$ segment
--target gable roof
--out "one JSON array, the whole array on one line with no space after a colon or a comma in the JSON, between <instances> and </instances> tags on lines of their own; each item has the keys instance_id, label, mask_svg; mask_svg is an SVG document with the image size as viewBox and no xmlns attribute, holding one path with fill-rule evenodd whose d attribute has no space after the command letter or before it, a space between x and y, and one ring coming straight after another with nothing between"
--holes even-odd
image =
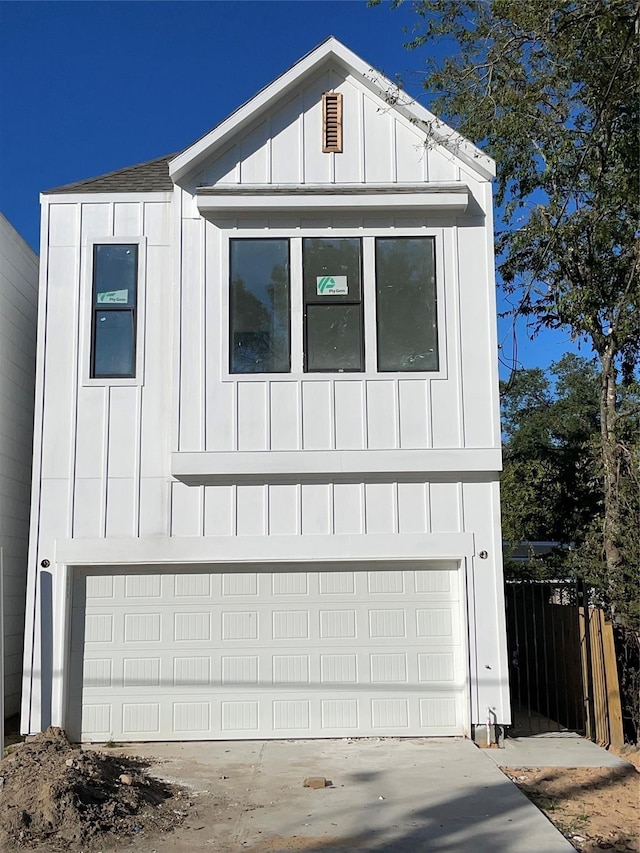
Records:
<instances>
[{"instance_id":1,"label":"gable roof","mask_svg":"<svg viewBox=\"0 0 640 853\"><path fill-rule=\"evenodd\" d=\"M493 160L401 90L390 80L377 72L332 35L212 129L182 151L47 190L44 194L172 191L175 183L209 158L235 134L254 121L288 90L316 71L323 63L332 60L345 69L375 94L428 135L436 145L442 145L483 178L489 179L495 176L495 165Z\"/></svg>"},{"instance_id":2,"label":"gable roof","mask_svg":"<svg viewBox=\"0 0 640 853\"><path fill-rule=\"evenodd\" d=\"M45 194L117 192L139 192L172 191L175 186L170 176L168 164L176 155L174 153L98 176L78 181L47 190Z\"/></svg>"},{"instance_id":3,"label":"gable roof","mask_svg":"<svg viewBox=\"0 0 640 853\"><path fill-rule=\"evenodd\" d=\"M392 81L380 74L334 37L331 36L194 143L175 156L169 163L169 172L173 180L177 182L193 171L229 141L231 137L252 123L293 87L312 74L329 61L333 61L348 72L375 95L388 103L392 109L397 111L425 133L434 144L442 146L483 178L489 179L495 176L495 164L492 159L397 87Z\"/></svg>"}]
</instances>

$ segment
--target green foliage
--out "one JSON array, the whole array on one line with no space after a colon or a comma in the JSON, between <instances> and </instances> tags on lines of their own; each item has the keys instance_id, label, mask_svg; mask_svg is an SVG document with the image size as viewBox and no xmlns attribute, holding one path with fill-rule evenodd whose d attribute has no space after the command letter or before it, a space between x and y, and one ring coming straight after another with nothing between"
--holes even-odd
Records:
<instances>
[{"instance_id":1,"label":"green foliage","mask_svg":"<svg viewBox=\"0 0 640 853\"><path fill-rule=\"evenodd\" d=\"M638 131L640 82L634 38L639 12L635 0L429 0L413 3L418 18L409 48L421 49L426 71L425 83L433 111L469 139L480 142L497 163L497 197L506 227L497 240L504 288L517 296L520 313L531 315L535 327L565 327L575 338L585 337L599 355L613 345L624 375L629 378L638 362L640 331L637 312L639 290L637 225L639 217L639 158ZM445 41L452 46L447 56L429 48Z\"/></svg>"},{"instance_id":2,"label":"green foliage","mask_svg":"<svg viewBox=\"0 0 640 853\"><path fill-rule=\"evenodd\" d=\"M636 231L640 217L640 144L640 76L637 72L637 33L640 4L634 0L420 0L413 3L416 23L408 47L419 50L426 71L424 83L432 110L467 138L480 143L497 162L496 195L503 227L497 238L497 253L503 288L516 314L529 316L532 329L561 328L588 345L597 356L596 369L556 375L555 398L541 373L513 377L514 394L505 407L510 470L505 473L505 487L521 505L505 523L533 533L546 526L565 541L573 528L585 543L590 536L592 559L599 564L604 594L614 614L626 609L627 578L637 574L636 527L630 527L638 517L637 444L629 427L639 425L633 407L619 385L633 386L640 357L640 242ZM515 436L510 433L510 406L527 413ZM593 399L597 393L597 410L575 410L576 399ZM589 446L597 449L598 462L589 464ZM544 508L554 517L550 525L544 523ZM531 509L534 493L543 502Z\"/></svg>"},{"instance_id":3,"label":"green foliage","mask_svg":"<svg viewBox=\"0 0 640 853\"><path fill-rule=\"evenodd\" d=\"M503 537L509 542L532 541L556 541L562 545L575 547L582 541L593 518L598 515L602 499L601 488L594 469L594 450L600 431L599 419L598 378L594 363L569 353L551 366L548 374L537 368L518 371L509 383L502 383L501 394L503 415L504 467L502 482L502 505Z\"/></svg>"},{"instance_id":4,"label":"green foliage","mask_svg":"<svg viewBox=\"0 0 640 853\"><path fill-rule=\"evenodd\" d=\"M630 461L618 474L619 543L622 559L617 571L615 587L610 584L610 569L603 557L604 482L600 450L601 430L598 371L596 362L569 353L552 365L547 373L537 368L518 371L501 389L503 424L504 468L501 486L503 537L510 542L554 541L561 547L548 562L551 570L575 573L591 583L599 602L609 610L615 609L619 623L631 626L640 626L640 612L637 591L640 587L640 485L638 479L640 467L640 387L635 382L619 389L618 411L626 415L621 421L620 433L628 453L620 457L621 464ZM529 569L537 576L542 568L533 561Z\"/></svg>"}]
</instances>

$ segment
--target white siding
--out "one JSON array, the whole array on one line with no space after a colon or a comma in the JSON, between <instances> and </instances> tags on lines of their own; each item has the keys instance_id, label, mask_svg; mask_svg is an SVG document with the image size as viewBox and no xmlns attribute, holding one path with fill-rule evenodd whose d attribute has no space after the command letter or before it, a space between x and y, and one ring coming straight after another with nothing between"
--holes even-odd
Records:
<instances>
[{"instance_id":1,"label":"white siding","mask_svg":"<svg viewBox=\"0 0 640 853\"><path fill-rule=\"evenodd\" d=\"M56 245L49 245L45 367L47 378L44 396L42 435L42 480L62 480L69 484L56 511L65 521L53 536L129 536L166 534L168 530L168 459L171 424L171 330L172 308L170 232L170 203L161 201L95 202L69 202L57 196L43 209L49 213L50 233ZM144 349L144 374L129 386L115 383L89 384L82 379L85 373L83 341L90 333L85 300L91 289L88 239L146 237L139 251L144 254L144 304L138 306L147 323L139 328L137 345ZM52 540L47 540L41 526L39 551L51 555ZM199 430L202 418L185 419L183 425L190 424ZM43 502L42 518L50 517L52 509Z\"/></svg>"},{"instance_id":2,"label":"white siding","mask_svg":"<svg viewBox=\"0 0 640 853\"><path fill-rule=\"evenodd\" d=\"M463 518L460 482L406 482L396 478L391 482L373 482L355 483L333 482L317 483L225 486L221 485L190 486L174 482L172 490L172 535L180 536L206 536L352 534L433 533L462 533L476 530ZM487 504L492 500L491 483L479 483L478 489Z\"/></svg>"},{"instance_id":3,"label":"white siding","mask_svg":"<svg viewBox=\"0 0 640 853\"><path fill-rule=\"evenodd\" d=\"M278 217L260 224L267 227L241 227L239 222L207 222L189 217L184 219L183 271L180 332L179 421L178 451L348 450L375 450L491 448L497 446L496 414L487 401L495 396L491 319L493 306L486 282L492 281L484 226L474 219L460 226L440 224L437 218L413 220L413 226L384 226L382 220L351 220L347 229L339 217L323 232L328 234L362 236L364 253L373 257L373 242L376 235L433 236L436 242L438 293L438 329L440 340L440 370L433 373L376 374L375 367L375 287L373 279L364 281L366 371L361 374L292 374L232 376L228 372L228 239L269 234L292 238L292 254L298 250L303 236L324 233L304 219L292 220L287 228ZM303 322L294 314L292 318L292 353Z\"/></svg>"},{"instance_id":4,"label":"white siding","mask_svg":"<svg viewBox=\"0 0 640 853\"><path fill-rule=\"evenodd\" d=\"M332 67L321 73L247 131L190 181L191 186L239 183L243 184L384 183L417 183L425 180L452 181L457 177L453 156L425 146L424 135L382 100L363 88L351 75ZM332 89L343 94L343 127L344 149L342 154L323 154L321 148L322 119L321 94Z\"/></svg>"},{"instance_id":5,"label":"white siding","mask_svg":"<svg viewBox=\"0 0 640 853\"><path fill-rule=\"evenodd\" d=\"M2 554L4 575L4 638L5 672L4 691L6 717L15 714L19 709L23 646L33 426L38 275L38 260L36 254L0 213L0 547Z\"/></svg>"}]
</instances>

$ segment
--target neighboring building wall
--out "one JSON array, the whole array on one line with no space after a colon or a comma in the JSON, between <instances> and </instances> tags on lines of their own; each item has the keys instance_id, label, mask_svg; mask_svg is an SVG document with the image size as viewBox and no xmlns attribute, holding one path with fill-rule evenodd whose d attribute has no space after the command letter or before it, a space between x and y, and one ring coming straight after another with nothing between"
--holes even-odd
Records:
<instances>
[{"instance_id":1,"label":"neighboring building wall","mask_svg":"<svg viewBox=\"0 0 640 853\"><path fill-rule=\"evenodd\" d=\"M38 257L4 217L0 213L0 547L3 553L4 589L5 715L10 716L19 711L23 645L32 449L38 278Z\"/></svg>"}]
</instances>

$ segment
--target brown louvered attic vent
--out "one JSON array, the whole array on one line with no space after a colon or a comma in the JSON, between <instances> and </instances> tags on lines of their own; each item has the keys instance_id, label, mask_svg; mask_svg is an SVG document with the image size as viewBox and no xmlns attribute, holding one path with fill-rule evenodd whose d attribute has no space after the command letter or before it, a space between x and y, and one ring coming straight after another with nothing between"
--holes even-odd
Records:
<instances>
[{"instance_id":1,"label":"brown louvered attic vent","mask_svg":"<svg viewBox=\"0 0 640 853\"><path fill-rule=\"evenodd\" d=\"M322 131L323 135L322 144L322 149L323 153L342 153L342 93L331 92L322 94L322 104L323 118Z\"/></svg>"}]
</instances>

